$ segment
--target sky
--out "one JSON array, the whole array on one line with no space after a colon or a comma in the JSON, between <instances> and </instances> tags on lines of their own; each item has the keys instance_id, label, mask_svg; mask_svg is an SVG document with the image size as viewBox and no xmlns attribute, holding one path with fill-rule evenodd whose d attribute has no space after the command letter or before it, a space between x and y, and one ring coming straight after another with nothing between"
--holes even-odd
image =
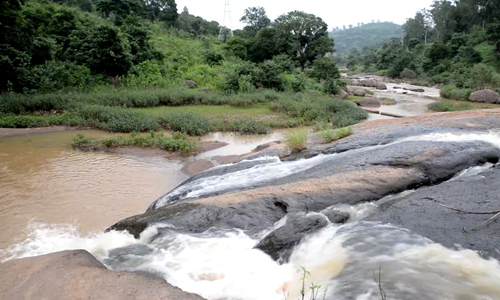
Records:
<instances>
[{"instance_id":1,"label":"sky","mask_svg":"<svg viewBox=\"0 0 500 300\"><path fill-rule=\"evenodd\" d=\"M355 26L359 23L368 23L379 20L382 21L391 21L398 24L403 24L407 18L413 17L418 10L425 8L429 8L434 0L323 0L229 0L230 4L232 29L241 29L246 25L239 22L245 8L253 6L260 6L265 7L268 17L272 20L281 15L294 10L300 10L321 17L329 26L329 31L333 28L351 24ZM224 6L225 0L176 0L178 11L182 12L183 7L187 6L190 14L200 16L210 21L214 20L222 24L224 15ZM230 27L229 20L226 20L226 26Z\"/></svg>"}]
</instances>

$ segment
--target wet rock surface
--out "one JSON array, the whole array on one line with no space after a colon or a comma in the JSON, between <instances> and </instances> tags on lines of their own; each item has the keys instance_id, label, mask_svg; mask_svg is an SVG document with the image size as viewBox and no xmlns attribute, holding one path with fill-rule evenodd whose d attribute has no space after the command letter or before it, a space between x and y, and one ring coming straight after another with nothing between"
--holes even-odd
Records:
<instances>
[{"instance_id":1,"label":"wet rock surface","mask_svg":"<svg viewBox=\"0 0 500 300\"><path fill-rule=\"evenodd\" d=\"M312 215L293 215L287 216L286 224L270 233L255 246L255 248L259 249L270 255L273 259L286 262L291 254L293 247L297 245L305 236L317 231L318 230L327 226L329 222L325 216L320 214L316 214Z\"/></svg>"},{"instance_id":2,"label":"wet rock surface","mask_svg":"<svg viewBox=\"0 0 500 300\"><path fill-rule=\"evenodd\" d=\"M466 176L434 186L420 188L413 193L381 205L378 212L366 220L388 223L406 228L417 234L424 236L449 248L464 248L476 250L485 256L500 259L500 253L498 249L500 244L500 237L498 233L500 222L499 218L477 229L471 230L475 227L491 218L495 214L476 214L472 212L485 212L500 211L500 165L471 176ZM451 209L452 208L463 211L462 212Z\"/></svg>"},{"instance_id":3,"label":"wet rock surface","mask_svg":"<svg viewBox=\"0 0 500 300\"><path fill-rule=\"evenodd\" d=\"M157 300L204 300L200 296L185 292L168 284L164 280L145 273L116 272L108 270L88 252L83 250L57 252L41 256L8 261L0 264L0 271L2 275L0 279L0 298L6 300L33 299L49 299L53 300L64 299L83 299L94 300L109 299L124 300L128 299L147 300L159 299Z\"/></svg>"},{"instance_id":4,"label":"wet rock surface","mask_svg":"<svg viewBox=\"0 0 500 300\"><path fill-rule=\"evenodd\" d=\"M304 152L279 161L275 158L243 162L208 170L195 176L165 196L171 202L162 207L156 201L146 213L123 220L114 225L112 229L129 231L137 237L146 227L157 224L167 224L177 232L203 232L211 228L246 230L251 236L271 227L285 216L319 212L335 205L342 204L354 205L378 200L390 195L417 188L416 196L428 191L429 195L444 199L450 187L460 193L460 188L468 190L472 195L461 202L474 203L472 194L493 184L494 179L500 180L497 168L491 175L491 182L468 189L466 184L472 177L461 183L445 182L466 169L488 163L497 163L500 158L500 148L488 142L473 139L467 140L432 140L432 136L427 140L410 140L416 136L432 134L451 134L455 135L485 134L491 130L500 128L500 109L480 112L437 114L408 119L380 121L356 126L354 135L338 142L326 145L317 145ZM457 214L452 211L447 211L428 200L419 201L410 197L397 202L372 216L370 220L399 225L447 245L460 244L464 247L484 251L492 256L497 246L487 245L488 235L477 230L478 238L471 239L460 233L463 227L477 225L481 216L464 214L459 217L468 219L463 226L456 227L459 221L447 223L447 214ZM293 226L279 228L259 243L259 249L263 249L275 259L281 257L286 259L290 249L299 242L302 236L297 230L305 235L315 231L323 226L323 222L313 218L290 221ZM266 167L273 166L258 173L242 177L245 185L229 185L190 196L190 192L205 185L216 186L210 181L221 176L220 183L232 180L239 182L240 173ZM307 161L307 167L287 175L289 164L300 164ZM489 198L500 209L499 197L487 194L484 198ZM439 214L432 217L435 222L425 221L431 208ZM252 180L265 175L268 180ZM452 224L456 230L449 229L447 224ZM187 187L186 191L180 193L176 191ZM345 221L341 218L335 222L341 223ZM480 197L478 201L487 201Z\"/></svg>"}]
</instances>

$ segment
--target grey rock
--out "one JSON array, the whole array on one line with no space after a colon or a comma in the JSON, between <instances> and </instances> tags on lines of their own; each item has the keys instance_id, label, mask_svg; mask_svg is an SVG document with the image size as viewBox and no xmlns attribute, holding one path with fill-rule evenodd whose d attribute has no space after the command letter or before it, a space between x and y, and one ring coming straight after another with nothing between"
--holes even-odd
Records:
<instances>
[{"instance_id":1,"label":"grey rock","mask_svg":"<svg viewBox=\"0 0 500 300\"><path fill-rule=\"evenodd\" d=\"M185 86L192 89L197 87L198 86L196 82L192 80L185 80L184 82L184 86Z\"/></svg>"},{"instance_id":2,"label":"grey rock","mask_svg":"<svg viewBox=\"0 0 500 300\"><path fill-rule=\"evenodd\" d=\"M379 100L372 98L367 98L367 99L356 101L356 103L358 106L367 107L379 107L381 106L381 102Z\"/></svg>"},{"instance_id":3,"label":"grey rock","mask_svg":"<svg viewBox=\"0 0 500 300\"><path fill-rule=\"evenodd\" d=\"M282 262L287 262L292 252L294 246L299 244L303 237L316 231L328 225L327 218L322 214L307 215L301 214L303 215L288 215L287 218L286 224L270 233L259 242L255 247L256 248L261 250L271 256L275 260Z\"/></svg>"},{"instance_id":4,"label":"grey rock","mask_svg":"<svg viewBox=\"0 0 500 300\"><path fill-rule=\"evenodd\" d=\"M363 97L366 95L366 91L362 89L357 89L353 92L354 96L358 96Z\"/></svg>"},{"instance_id":5,"label":"grey rock","mask_svg":"<svg viewBox=\"0 0 500 300\"><path fill-rule=\"evenodd\" d=\"M500 97L499 93L496 92L488 89L482 89L484 90L479 90L472 93L469 97L469 101L475 102L486 103L500 103Z\"/></svg>"}]
</instances>

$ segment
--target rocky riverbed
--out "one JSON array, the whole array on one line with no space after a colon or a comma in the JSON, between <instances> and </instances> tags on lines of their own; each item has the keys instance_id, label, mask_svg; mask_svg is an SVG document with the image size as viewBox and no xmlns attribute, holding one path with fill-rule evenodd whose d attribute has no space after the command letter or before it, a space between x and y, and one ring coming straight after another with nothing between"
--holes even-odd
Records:
<instances>
[{"instance_id":1,"label":"rocky riverbed","mask_svg":"<svg viewBox=\"0 0 500 300\"><path fill-rule=\"evenodd\" d=\"M373 121L356 125L352 136L331 144L313 145L306 151L281 159L273 155L273 151L257 153L238 163L213 168L197 174L151 204L147 211L114 224L100 237L87 237L91 242L80 244L111 270L144 272L163 278L169 283L209 299L282 299L285 293L292 299L300 297L301 266L309 273L308 282L322 286L326 299L380 299L380 286L389 299L500 299L500 260L498 228L500 218L494 218L500 209L500 110L484 110L454 113L429 114L411 118ZM26 285L26 292L18 293L14 285L1 291L2 298L28 298L32 282ZM36 252L32 244L27 243L10 250L16 259ZM2 272L10 274L27 261L17 260L0 265ZM47 258L30 258L31 267L44 263ZM60 290L52 298L69 298L68 291ZM190 293L162 299L192 299ZM121 242L114 245L111 241L118 236ZM98 243L109 236L106 246ZM133 285L139 293L145 287ZM88 283L89 277L82 277L82 283ZM60 250L73 249L62 244Z\"/></svg>"}]
</instances>

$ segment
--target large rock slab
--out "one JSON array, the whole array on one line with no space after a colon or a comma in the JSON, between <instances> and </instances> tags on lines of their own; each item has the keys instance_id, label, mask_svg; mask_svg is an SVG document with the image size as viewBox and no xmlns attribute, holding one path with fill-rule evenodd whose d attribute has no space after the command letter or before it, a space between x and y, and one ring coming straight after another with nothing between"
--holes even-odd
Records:
<instances>
[{"instance_id":1,"label":"large rock slab","mask_svg":"<svg viewBox=\"0 0 500 300\"><path fill-rule=\"evenodd\" d=\"M500 96L497 92L487 89L482 89L484 90L479 90L472 93L469 97L469 101L475 102L486 103L500 103Z\"/></svg>"},{"instance_id":2,"label":"large rock slab","mask_svg":"<svg viewBox=\"0 0 500 300\"><path fill-rule=\"evenodd\" d=\"M61 299L76 300L82 299L89 300L124 300L128 299L133 300L204 300L200 296L185 292L170 285L165 281L152 275L127 272L117 272L108 270L88 252L83 250L64 251L40 256L8 261L0 264L0 299L7 300L35 299L40 300L57 300Z\"/></svg>"},{"instance_id":3,"label":"large rock slab","mask_svg":"<svg viewBox=\"0 0 500 300\"><path fill-rule=\"evenodd\" d=\"M500 228L500 218L475 230L471 229L491 218L495 214L475 214L466 212L477 212L500 211L500 165L484 171L476 175L463 177L434 186L420 188L412 194L398 198L382 205L378 211L367 220L388 223L409 229L414 233L424 236L449 248L461 247L476 250L485 256L500 259L499 247L500 243L500 236L498 232ZM461 212L450 209L455 208L461 210ZM446 208L437 203L450 207Z\"/></svg>"}]
</instances>

